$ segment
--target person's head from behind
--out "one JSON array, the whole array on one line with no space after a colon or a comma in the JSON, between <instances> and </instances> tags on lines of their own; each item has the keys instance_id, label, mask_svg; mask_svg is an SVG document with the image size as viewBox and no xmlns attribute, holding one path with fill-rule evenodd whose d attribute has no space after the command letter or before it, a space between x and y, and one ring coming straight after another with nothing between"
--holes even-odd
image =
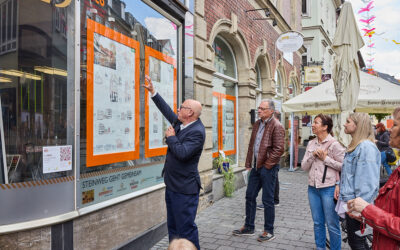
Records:
<instances>
[{"instance_id":1,"label":"person's head from behind","mask_svg":"<svg viewBox=\"0 0 400 250\"><path fill-rule=\"evenodd\" d=\"M312 126L312 132L316 135L325 135L330 134L332 130L333 124L331 117L327 115L322 114L318 114L314 119Z\"/></svg>"},{"instance_id":2,"label":"person's head from behind","mask_svg":"<svg viewBox=\"0 0 400 250\"><path fill-rule=\"evenodd\" d=\"M390 139L389 143L391 147L400 148L400 107L398 107L394 110L393 114L394 120L393 126L391 129Z\"/></svg>"},{"instance_id":3,"label":"person's head from behind","mask_svg":"<svg viewBox=\"0 0 400 250\"><path fill-rule=\"evenodd\" d=\"M351 143L348 147L348 151L350 152L354 150L358 145L360 143L365 140L369 140L373 142L374 142L374 133L371 121L369 115L366 113L354 113L350 114L346 121L344 125L344 132L351 135L352 139Z\"/></svg>"},{"instance_id":4,"label":"person's head from behind","mask_svg":"<svg viewBox=\"0 0 400 250\"><path fill-rule=\"evenodd\" d=\"M168 249L169 250L197 250L196 246L190 241L186 239L182 238L178 239L175 239L171 241L169 246Z\"/></svg>"},{"instance_id":5,"label":"person's head from behind","mask_svg":"<svg viewBox=\"0 0 400 250\"><path fill-rule=\"evenodd\" d=\"M378 123L376 126L377 133L381 133L386 131L385 125L382 123Z\"/></svg>"},{"instance_id":6,"label":"person's head from behind","mask_svg":"<svg viewBox=\"0 0 400 250\"><path fill-rule=\"evenodd\" d=\"M200 117L202 111L202 107L200 102L195 100L189 99L183 102L178 110L178 119L183 123L189 123L196 120Z\"/></svg>"}]
</instances>

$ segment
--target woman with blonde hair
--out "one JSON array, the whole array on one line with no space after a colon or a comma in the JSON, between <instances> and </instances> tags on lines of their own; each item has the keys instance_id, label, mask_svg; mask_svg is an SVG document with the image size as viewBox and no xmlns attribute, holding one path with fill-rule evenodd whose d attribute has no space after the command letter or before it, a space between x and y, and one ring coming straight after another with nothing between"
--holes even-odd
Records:
<instances>
[{"instance_id":1,"label":"woman with blonde hair","mask_svg":"<svg viewBox=\"0 0 400 250\"><path fill-rule=\"evenodd\" d=\"M346 134L350 134L352 139L345 155L342 168L340 184L339 201L338 206L342 206L342 204L359 197L370 203L374 200L378 193L379 183L380 157L380 153L374 142L374 131L368 114L364 113L354 113L349 115L344 126ZM346 213L346 222L349 246L353 249L369 249L364 237L360 237L355 234L356 231L360 230L361 222L350 217ZM339 190L334 193L337 194Z\"/></svg>"},{"instance_id":2,"label":"woman with blonde hair","mask_svg":"<svg viewBox=\"0 0 400 250\"><path fill-rule=\"evenodd\" d=\"M365 201L361 198L357 198L348 202L349 212L356 212L361 213L361 216L355 219L362 220L373 227L373 240L372 245L374 250L384 249L387 250L392 250L399 249L400 243L400 165L394 171L384 186L379 190L379 194L375 201L375 205ZM394 123L390 137L390 146L396 148L400 148L400 107L397 107L393 113Z\"/></svg>"}]
</instances>

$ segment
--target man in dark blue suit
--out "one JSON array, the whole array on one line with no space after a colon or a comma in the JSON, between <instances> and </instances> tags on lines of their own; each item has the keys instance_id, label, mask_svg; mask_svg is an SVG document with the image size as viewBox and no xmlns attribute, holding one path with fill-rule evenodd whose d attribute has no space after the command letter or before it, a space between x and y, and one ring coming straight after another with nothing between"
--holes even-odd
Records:
<instances>
[{"instance_id":1,"label":"man in dark blue suit","mask_svg":"<svg viewBox=\"0 0 400 250\"><path fill-rule=\"evenodd\" d=\"M178 115L176 115L160 95L155 91L150 77L146 76L147 85L143 86L151 93L152 99L160 111L164 116L172 125L165 132L166 141L168 148L165 162L163 170L164 181L166 186L165 197L167 212L167 222L170 242L175 238L185 238L193 242L198 249L200 249L198 235L198 231L195 220L199 199L199 192L201 185L198 169L198 163L202 152L205 139L205 129L199 117L201 115L202 107L199 101L189 99L184 101L178 110Z\"/></svg>"}]
</instances>

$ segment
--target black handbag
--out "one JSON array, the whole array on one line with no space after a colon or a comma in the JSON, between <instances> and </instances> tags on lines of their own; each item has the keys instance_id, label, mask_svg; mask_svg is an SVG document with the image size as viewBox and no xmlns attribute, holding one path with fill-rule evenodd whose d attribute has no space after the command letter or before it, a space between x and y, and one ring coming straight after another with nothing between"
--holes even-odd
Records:
<instances>
[{"instance_id":1,"label":"black handbag","mask_svg":"<svg viewBox=\"0 0 400 250\"><path fill-rule=\"evenodd\" d=\"M385 151L387 162L392 162L396 161L396 156L392 148L389 148L385 150Z\"/></svg>"}]
</instances>

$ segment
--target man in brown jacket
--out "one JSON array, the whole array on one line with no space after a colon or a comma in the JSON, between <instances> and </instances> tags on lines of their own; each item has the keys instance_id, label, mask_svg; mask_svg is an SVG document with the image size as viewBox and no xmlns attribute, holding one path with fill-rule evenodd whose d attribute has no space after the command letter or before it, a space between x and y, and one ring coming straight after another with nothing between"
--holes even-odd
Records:
<instances>
[{"instance_id":1,"label":"man in brown jacket","mask_svg":"<svg viewBox=\"0 0 400 250\"><path fill-rule=\"evenodd\" d=\"M245 225L240 229L233 231L233 235L254 235L255 224L254 226L256 210L256 199L261 188L262 188L262 200L264 207L264 232L258 237L258 241L269 241L275 238L273 228L275 216L274 197L274 193L276 178L276 174L280 158L284 151L284 128L273 116L275 110L275 106L273 100L262 100L258 108L258 115L260 119L254 124L250 141L245 165L246 169L250 171L250 175L246 192L246 214Z\"/></svg>"}]
</instances>

